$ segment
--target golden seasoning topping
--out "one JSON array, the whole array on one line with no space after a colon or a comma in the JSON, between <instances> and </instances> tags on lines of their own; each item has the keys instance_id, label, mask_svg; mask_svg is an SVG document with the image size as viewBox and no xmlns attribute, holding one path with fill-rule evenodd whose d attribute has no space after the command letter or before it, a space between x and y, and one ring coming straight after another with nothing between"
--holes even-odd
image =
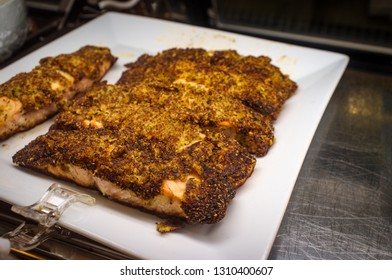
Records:
<instances>
[{"instance_id":1,"label":"golden seasoning topping","mask_svg":"<svg viewBox=\"0 0 392 280\"><path fill-rule=\"evenodd\" d=\"M73 53L60 55L41 59L40 64L29 72L23 73L19 73L6 82L0 85L0 98L5 98L13 101L2 105L0 118L3 120L0 124L0 140L5 139L14 134L20 131L26 130L44 121L53 115L60 109L66 109L68 105L67 103L76 93L87 89L100 80L109 69L116 59L110 53L110 49L91 46L86 46ZM93 123L93 127L98 128L101 124Z\"/></svg>"},{"instance_id":2,"label":"golden seasoning topping","mask_svg":"<svg viewBox=\"0 0 392 280\"><path fill-rule=\"evenodd\" d=\"M272 65L270 58L263 56L256 57L252 56L241 56L235 50L215 51L208 51L201 49L168 49L154 56L146 55L141 56L136 62L127 65L128 69L123 74L118 83L133 85L140 83L144 83L151 77L163 84L186 84L193 87L201 89L213 89L221 95L228 95L240 100L252 108L266 115L276 118L285 100L295 92L297 85L286 76L281 73L278 68Z\"/></svg>"},{"instance_id":3,"label":"golden seasoning topping","mask_svg":"<svg viewBox=\"0 0 392 280\"><path fill-rule=\"evenodd\" d=\"M101 122L93 120L89 121L91 120L83 120L82 123L82 127L87 128L103 128L103 124Z\"/></svg>"}]
</instances>

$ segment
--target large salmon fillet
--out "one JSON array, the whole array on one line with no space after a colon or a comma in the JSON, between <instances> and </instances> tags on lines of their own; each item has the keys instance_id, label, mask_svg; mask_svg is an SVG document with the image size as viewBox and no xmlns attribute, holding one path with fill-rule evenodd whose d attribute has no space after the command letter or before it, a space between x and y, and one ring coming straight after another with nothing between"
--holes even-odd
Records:
<instances>
[{"instance_id":1,"label":"large salmon fillet","mask_svg":"<svg viewBox=\"0 0 392 280\"><path fill-rule=\"evenodd\" d=\"M116 59L110 52L109 48L90 46L86 46L73 53L67 54L62 54L55 57L48 57L41 60L38 66L29 72L20 73L8 80L0 86L0 140L6 139L19 132L27 130L38 124L43 122L58 112L61 107L77 93L86 90L101 79L114 63Z\"/></svg>"},{"instance_id":2,"label":"large salmon fillet","mask_svg":"<svg viewBox=\"0 0 392 280\"><path fill-rule=\"evenodd\" d=\"M219 222L225 215L228 206L239 187L243 185L252 173L256 163L256 157L264 156L274 142L273 124L287 99L295 92L297 85L272 64L268 57L241 56L234 51L206 51L202 49L171 49L154 55L142 55L136 62L127 64L127 68L116 85L101 83L95 85L63 106L47 134L40 136L14 155L13 160L15 164L99 190L104 196L163 217L192 224L207 224ZM45 60L47 65L57 65L53 61ZM164 231L172 229L161 226L157 230Z\"/></svg>"},{"instance_id":3,"label":"large salmon fillet","mask_svg":"<svg viewBox=\"0 0 392 280\"><path fill-rule=\"evenodd\" d=\"M135 85L151 79L157 80L164 84L186 84L190 86L207 89L213 89L216 93L238 99L246 105L255 110L274 119L276 119L285 101L297 90L297 84L286 75L281 72L279 68L273 65L270 58L265 56L243 56L232 50L210 51L199 48L188 48L184 49L174 48L152 55L144 54L134 62L127 64L128 69L124 72L117 83L122 84Z\"/></svg>"},{"instance_id":4,"label":"large salmon fillet","mask_svg":"<svg viewBox=\"0 0 392 280\"><path fill-rule=\"evenodd\" d=\"M228 206L235 194L237 188L243 184L253 171L256 162L255 157L250 154L235 140L222 133L194 123L182 121L171 117L171 112L160 106L144 102L134 102L125 87L109 85L101 85L94 88L85 95L75 100L68 110L60 113L48 133L31 142L13 157L14 162L19 165L58 177L67 179L83 186L96 188L104 195L113 199L161 216L183 221L192 224L216 223L224 217Z\"/></svg>"}]
</instances>

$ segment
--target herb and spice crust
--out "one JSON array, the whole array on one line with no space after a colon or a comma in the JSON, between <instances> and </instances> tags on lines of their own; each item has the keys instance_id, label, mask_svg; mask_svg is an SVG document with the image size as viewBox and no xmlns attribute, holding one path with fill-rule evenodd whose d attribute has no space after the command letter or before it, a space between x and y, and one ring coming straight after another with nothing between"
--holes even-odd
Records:
<instances>
[{"instance_id":1,"label":"herb and spice crust","mask_svg":"<svg viewBox=\"0 0 392 280\"><path fill-rule=\"evenodd\" d=\"M19 73L4 83L0 85L0 141L6 139L19 132L27 130L45 121L54 115L71 99L79 92L85 91L102 78L116 61L116 59L110 52L108 48L92 46L86 46L73 53L63 54L58 56L41 59L39 65L29 72Z\"/></svg>"},{"instance_id":2,"label":"herb and spice crust","mask_svg":"<svg viewBox=\"0 0 392 280\"><path fill-rule=\"evenodd\" d=\"M295 92L297 85L272 64L268 57L241 56L236 51L208 51L201 49L170 49L154 55L143 55L133 63L129 63L117 84L113 85L103 83L95 85L63 106L47 134L40 136L14 155L13 160L17 165L69 180L83 186L98 189L104 196L176 222L164 222L158 225L158 231L165 232L179 228L179 221L191 224L205 224L216 223L225 217L227 209L237 190L251 175L255 167L256 157L265 156L275 140L273 125L287 99ZM42 63L51 67L62 65L61 60L44 59ZM78 77L78 73L71 65L60 70ZM87 67L81 76L94 70Z\"/></svg>"}]
</instances>

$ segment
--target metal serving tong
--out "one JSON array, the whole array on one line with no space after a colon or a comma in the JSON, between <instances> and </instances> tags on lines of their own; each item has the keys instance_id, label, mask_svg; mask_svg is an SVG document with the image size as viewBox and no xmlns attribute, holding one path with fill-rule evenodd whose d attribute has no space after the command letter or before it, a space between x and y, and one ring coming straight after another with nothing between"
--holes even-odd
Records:
<instances>
[{"instance_id":1,"label":"metal serving tong","mask_svg":"<svg viewBox=\"0 0 392 280\"><path fill-rule=\"evenodd\" d=\"M26 251L33 249L48 239L59 227L57 223L63 213L71 204L79 202L89 205L95 205L95 198L89 195L76 192L72 190L63 187L56 183L53 183L48 189L39 201L29 206L19 206L15 205L11 207L12 211L24 217L28 220L21 223L16 229L5 234L2 237L10 241L10 247L17 250Z\"/></svg>"}]
</instances>

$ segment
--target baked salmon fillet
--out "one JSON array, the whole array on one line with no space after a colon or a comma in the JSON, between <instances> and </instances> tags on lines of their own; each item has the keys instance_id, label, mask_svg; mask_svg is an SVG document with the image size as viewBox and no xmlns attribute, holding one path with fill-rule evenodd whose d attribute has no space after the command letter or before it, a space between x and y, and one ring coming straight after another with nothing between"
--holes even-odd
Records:
<instances>
[{"instance_id":1,"label":"baked salmon fillet","mask_svg":"<svg viewBox=\"0 0 392 280\"><path fill-rule=\"evenodd\" d=\"M119 92L119 86L102 85L74 101L70 108L60 113L48 133L39 137L14 155L13 161L18 165L72 181L82 186L96 188L104 195L112 199L172 220L177 220L192 224L207 224L219 222L225 215L228 206L238 189L252 173L256 162L256 158L235 140L218 131L211 131L202 126L172 118L170 112L162 107L147 103L131 103L128 94Z\"/></svg>"},{"instance_id":2,"label":"baked salmon fillet","mask_svg":"<svg viewBox=\"0 0 392 280\"><path fill-rule=\"evenodd\" d=\"M19 132L27 130L43 122L58 112L61 107L77 93L86 90L101 79L115 62L116 58L113 56L108 48L92 46L86 46L73 53L60 55L55 57L48 57L40 60L39 65L29 72L20 73L4 83L0 85L0 140L4 140Z\"/></svg>"},{"instance_id":3,"label":"baked salmon fillet","mask_svg":"<svg viewBox=\"0 0 392 280\"><path fill-rule=\"evenodd\" d=\"M117 83L135 85L151 79L159 80L163 84L186 84L190 86L212 89L219 94L233 97L255 110L275 120L285 102L297 89L297 84L281 72L279 68L273 65L270 58L265 56L243 56L232 50L210 51L199 48L187 48L183 49L173 48L154 55L144 54L132 63L126 64L127 69Z\"/></svg>"},{"instance_id":4,"label":"baked salmon fillet","mask_svg":"<svg viewBox=\"0 0 392 280\"><path fill-rule=\"evenodd\" d=\"M268 57L243 56L234 51L208 51L201 49L170 49L153 56L143 55L133 63L127 64L127 68L116 85L97 83L88 90L62 105L62 109L47 133L34 140L14 155L13 162L19 166L68 180L83 186L97 189L106 197L166 218L191 224L209 224L219 222L225 215L228 207L236 192L253 173L257 157L265 155L275 140L273 125L285 102L297 90L297 85L272 64ZM63 64L46 58L41 64L57 68ZM174 224L161 223L157 230L162 232L171 231ZM74 66L61 71L73 74Z\"/></svg>"}]
</instances>

